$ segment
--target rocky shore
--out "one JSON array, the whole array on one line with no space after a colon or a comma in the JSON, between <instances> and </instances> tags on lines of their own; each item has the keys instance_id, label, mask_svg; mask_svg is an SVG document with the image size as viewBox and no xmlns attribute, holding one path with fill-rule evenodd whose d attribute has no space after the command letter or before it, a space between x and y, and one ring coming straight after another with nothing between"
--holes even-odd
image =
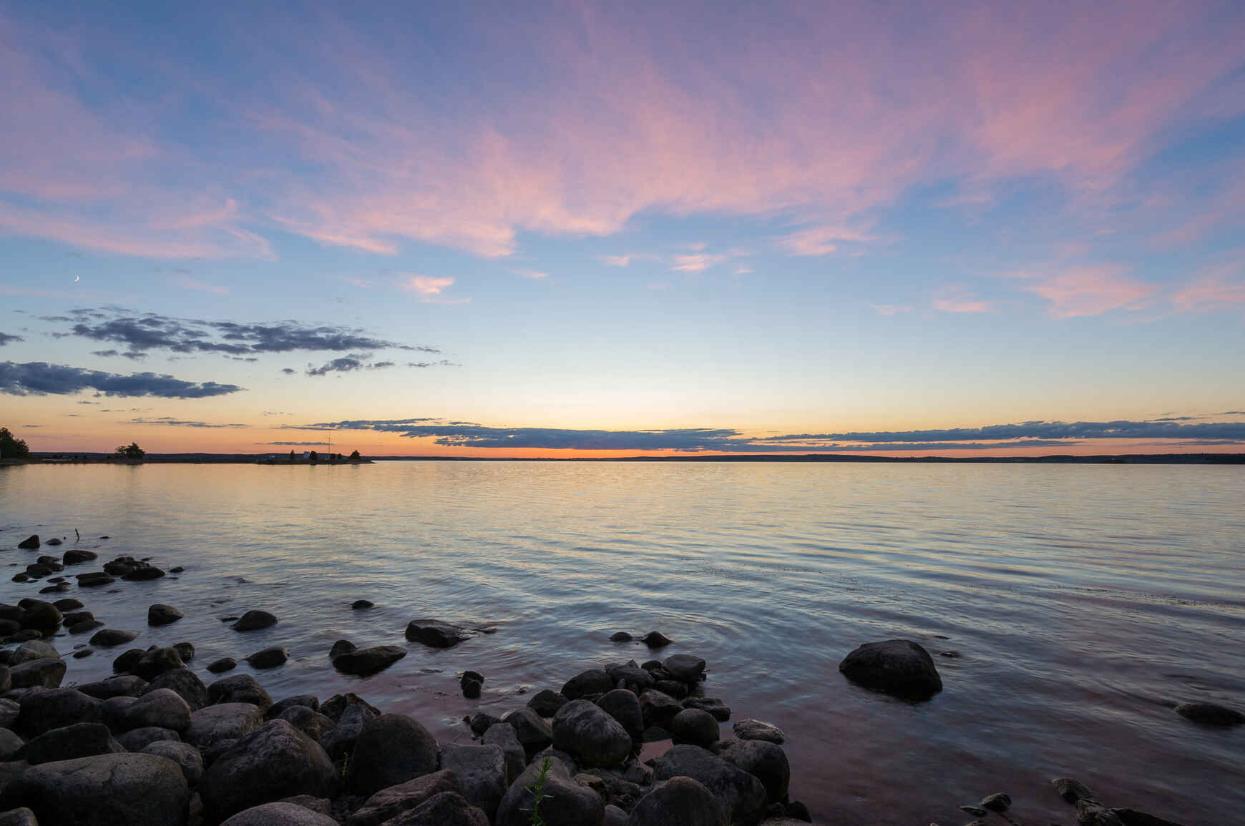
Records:
<instances>
[{"instance_id":1,"label":"rocky shore","mask_svg":"<svg viewBox=\"0 0 1245 826\"><path fill-rule=\"evenodd\" d=\"M325 652L325 667L358 678L358 693L272 698L256 675L231 674L238 660L224 657L198 669L193 642L134 648L139 632L110 628L90 611L91 588L165 577L153 560L117 555L95 570L96 551L74 548L55 555L40 552L63 542L30 537L17 547L39 554L11 579L39 592L0 609L0 826L189 826L333 826L746 826L836 822L832 813L810 813L793 791L783 730L759 719L737 719L726 701L710 693L729 689L729 675L713 674L707 663L655 630L638 639L622 630L610 638L621 646L643 646L650 659L603 663L549 684L500 717L477 711L462 721L474 737L467 743L438 742L413 716L387 713L364 700L368 679L405 657L411 644L443 649L467 643L481 631L433 618L413 618L405 629L405 642L361 648L341 639ZM933 657L911 640L887 640L860 645L839 664L843 677L862 687L919 704L945 689ZM1083 783L1059 777L1049 790L1070 803L1069 820L1084 826L1171 826L1174 822L1137 811L1105 805ZM996 792L960 807L977 825L1026 822L1007 794ZM69 672L73 659L116 651L110 678L77 685ZM1174 709L1199 725L1234 726L1245 721L1234 709L1199 704ZM278 616L257 607L232 620L239 637L280 623ZM258 672L281 667L289 656L279 645L239 656ZM146 617L150 627L172 626L184 617L174 605L152 604ZM488 674L466 670L458 679L463 698L478 698ZM373 604L360 600L339 610L367 611Z\"/></svg>"}]
</instances>

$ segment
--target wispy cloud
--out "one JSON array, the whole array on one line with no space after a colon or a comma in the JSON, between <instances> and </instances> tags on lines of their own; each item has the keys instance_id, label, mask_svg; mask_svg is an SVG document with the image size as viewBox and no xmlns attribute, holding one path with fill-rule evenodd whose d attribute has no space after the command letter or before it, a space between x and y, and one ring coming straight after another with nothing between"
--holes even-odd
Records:
<instances>
[{"instance_id":1,"label":"wispy cloud","mask_svg":"<svg viewBox=\"0 0 1245 826\"><path fill-rule=\"evenodd\" d=\"M1206 312L1227 309L1235 309L1239 311L1245 304L1245 264L1233 263L1213 267L1176 292L1172 298L1173 304L1177 310L1184 312Z\"/></svg>"},{"instance_id":2,"label":"wispy cloud","mask_svg":"<svg viewBox=\"0 0 1245 826\"><path fill-rule=\"evenodd\" d=\"M532 269L515 269L514 273L530 280L542 280L549 277L549 273L545 271Z\"/></svg>"},{"instance_id":3,"label":"wispy cloud","mask_svg":"<svg viewBox=\"0 0 1245 826\"><path fill-rule=\"evenodd\" d=\"M860 243L875 240L874 236L862 230L841 226L820 226L797 231L779 239L779 245L792 255L803 256L823 256L837 252L844 243Z\"/></svg>"},{"instance_id":4,"label":"wispy cloud","mask_svg":"<svg viewBox=\"0 0 1245 826\"><path fill-rule=\"evenodd\" d=\"M623 268L628 267L633 260L633 256L629 254L621 255L608 255L600 256L599 260L608 266Z\"/></svg>"},{"instance_id":5,"label":"wispy cloud","mask_svg":"<svg viewBox=\"0 0 1245 826\"><path fill-rule=\"evenodd\" d=\"M105 396L125 396L134 397L149 396L169 398L200 398L230 394L243 390L239 386L214 382L194 382L182 380L169 375L147 372L124 375L42 362L17 363L0 361L0 393L22 396L31 395L65 395L92 389Z\"/></svg>"},{"instance_id":6,"label":"wispy cloud","mask_svg":"<svg viewBox=\"0 0 1245 826\"><path fill-rule=\"evenodd\" d=\"M975 314L991 312L993 308L992 303L975 296L965 288L952 286L943 289L932 301L932 307L939 312L962 314Z\"/></svg>"},{"instance_id":7,"label":"wispy cloud","mask_svg":"<svg viewBox=\"0 0 1245 826\"><path fill-rule=\"evenodd\" d=\"M150 418L138 417L130 419L127 423L131 424L178 427L201 429L242 429L251 427L247 424L235 423L212 423L200 421L179 419L172 417L158 417Z\"/></svg>"},{"instance_id":8,"label":"wispy cloud","mask_svg":"<svg viewBox=\"0 0 1245 826\"><path fill-rule=\"evenodd\" d=\"M23 337L17 335L7 334L0 331L0 346L4 346L13 343L23 341Z\"/></svg>"},{"instance_id":9,"label":"wispy cloud","mask_svg":"<svg viewBox=\"0 0 1245 826\"><path fill-rule=\"evenodd\" d=\"M419 295L421 300L426 303L452 303L466 299L452 299L445 295L446 291L455 284L456 279L452 277L441 277L416 274L408 277L401 282L402 289Z\"/></svg>"},{"instance_id":10,"label":"wispy cloud","mask_svg":"<svg viewBox=\"0 0 1245 826\"><path fill-rule=\"evenodd\" d=\"M1073 267L1050 275L1039 276L1037 282L1025 288L1049 302L1049 313L1056 318L1067 318L1095 316L1118 310L1141 310L1158 290L1157 286L1132 277L1122 265L1107 264L1102 265Z\"/></svg>"}]
</instances>

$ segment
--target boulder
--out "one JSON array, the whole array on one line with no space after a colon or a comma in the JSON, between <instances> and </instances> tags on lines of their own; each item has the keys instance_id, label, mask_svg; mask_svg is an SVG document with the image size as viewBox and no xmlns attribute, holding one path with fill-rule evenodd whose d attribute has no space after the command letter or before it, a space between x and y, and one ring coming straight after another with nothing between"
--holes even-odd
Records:
<instances>
[{"instance_id":1,"label":"boulder","mask_svg":"<svg viewBox=\"0 0 1245 826\"><path fill-rule=\"evenodd\" d=\"M705 661L701 658L686 654L676 654L664 660L663 664L667 671L675 679L690 684L695 684L702 679L706 666Z\"/></svg>"},{"instance_id":2,"label":"boulder","mask_svg":"<svg viewBox=\"0 0 1245 826\"><path fill-rule=\"evenodd\" d=\"M72 688L57 688L27 693L19 699L20 711L14 728L25 736L36 736L48 731L81 722L101 722L100 701Z\"/></svg>"},{"instance_id":3,"label":"boulder","mask_svg":"<svg viewBox=\"0 0 1245 826\"><path fill-rule=\"evenodd\" d=\"M285 647L276 646L263 649L246 657L246 661L253 669L269 669L282 666L288 659L288 651Z\"/></svg>"},{"instance_id":4,"label":"boulder","mask_svg":"<svg viewBox=\"0 0 1245 826\"><path fill-rule=\"evenodd\" d=\"M287 708L274 718L269 719L283 719L324 746L324 735L337 725L332 719L306 706L292 706Z\"/></svg>"},{"instance_id":5,"label":"boulder","mask_svg":"<svg viewBox=\"0 0 1245 826\"><path fill-rule=\"evenodd\" d=\"M0 728L11 729L15 723L20 713L21 708L17 701L7 698L0 698Z\"/></svg>"},{"instance_id":6,"label":"boulder","mask_svg":"<svg viewBox=\"0 0 1245 826\"><path fill-rule=\"evenodd\" d=\"M179 695L193 711L205 707L209 702L208 690L201 680L191 671L185 667L164 672L156 677L140 691L140 695L160 689L166 689L171 690Z\"/></svg>"},{"instance_id":7,"label":"boulder","mask_svg":"<svg viewBox=\"0 0 1245 826\"><path fill-rule=\"evenodd\" d=\"M147 621L150 626L164 626L175 622L181 619L184 615L180 610L173 606L165 604L154 604L149 607Z\"/></svg>"},{"instance_id":8,"label":"boulder","mask_svg":"<svg viewBox=\"0 0 1245 826\"><path fill-rule=\"evenodd\" d=\"M337 761L351 754L365 724L379 715L368 706L361 704L352 704L342 711L333 728L321 736L320 742L333 760Z\"/></svg>"},{"instance_id":9,"label":"boulder","mask_svg":"<svg viewBox=\"0 0 1245 826\"><path fill-rule=\"evenodd\" d=\"M524 770L526 763L526 753L518 738L514 727L505 724L491 726L485 732L482 739L484 744L497 746L503 752L507 784L512 783Z\"/></svg>"},{"instance_id":10,"label":"boulder","mask_svg":"<svg viewBox=\"0 0 1245 826\"><path fill-rule=\"evenodd\" d=\"M262 709L267 709L272 703L271 697L252 676L245 674L240 674L217 680L208 686L209 699L211 704L245 702L258 706Z\"/></svg>"},{"instance_id":11,"label":"boulder","mask_svg":"<svg viewBox=\"0 0 1245 826\"><path fill-rule=\"evenodd\" d=\"M351 793L369 795L381 789L436 771L438 767L438 746L431 734L417 721L405 715L383 714L364 723L351 753L346 781Z\"/></svg>"},{"instance_id":12,"label":"boulder","mask_svg":"<svg viewBox=\"0 0 1245 826\"><path fill-rule=\"evenodd\" d=\"M274 703L266 710L265 715L269 720L280 716L289 708L297 706L305 707L317 712L321 708L318 698L311 694L302 694L288 697Z\"/></svg>"},{"instance_id":13,"label":"boulder","mask_svg":"<svg viewBox=\"0 0 1245 826\"><path fill-rule=\"evenodd\" d=\"M12 688L56 688L60 686L67 669L66 665L61 659L40 659L21 663L8 668Z\"/></svg>"},{"instance_id":14,"label":"boulder","mask_svg":"<svg viewBox=\"0 0 1245 826\"><path fill-rule=\"evenodd\" d=\"M164 741L181 742L181 737L178 732L161 727L149 726L130 730L118 736L116 741L128 752L139 752L152 742Z\"/></svg>"},{"instance_id":15,"label":"boulder","mask_svg":"<svg viewBox=\"0 0 1245 826\"><path fill-rule=\"evenodd\" d=\"M1235 709L1212 703L1197 702L1181 704L1175 707L1176 712L1185 718L1203 725L1219 727L1231 727L1245 724L1245 715Z\"/></svg>"},{"instance_id":16,"label":"boulder","mask_svg":"<svg viewBox=\"0 0 1245 826\"><path fill-rule=\"evenodd\" d=\"M406 656L406 650L398 646L384 645L342 652L331 660L336 671L349 675L366 677L384 670L394 663Z\"/></svg>"},{"instance_id":17,"label":"boulder","mask_svg":"<svg viewBox=\"0 0 1245 826\"><path fill-rule=\"evenodd\" d=\"M674 717L684 709L677 700L663 692L653 689L642 693L639 697L639 701L645 726L655 726L666 727Z\"/></svg>"},{"instance_id":18,"label":"boulder","mask_svg":"<svg viewBox=\"0 0 1245 826\"><path fill-rule=\"evenodd\" d=\"M442 770L382 789L371 795L345 822L346 826L380 826L408 811L415 809L436 795L447 792L457 792L459 788L457 779L452 772Z\"/></svg>"},{"instance_id":19,"label":"boulder","mask_svg":"<svg viewBox=\"0 0 1245 826\"><path fill-rule=\"evenodd\" d=\"M156 755L123 753L99 755L32 766L6 792L6 799L31 808L41 823L83 826L184 826L188 821L189 788L177 764Z\"/></svg>"},{"instance_id":20,"label":"boulder","mask_svg":"<svg viewBox=\"0 0 1245 826\"><path fill-rule=\"evenodd\" d=\"M31 809L24 807L20 807L4 812L0 812L0 826L39 826L34 813Z\"/></svg>"},{"instance_id":21,"label":"boulder","mask_svg":"<svg viewBox=\"0 0 1245 826\"><path fill-rule=\"evenodd\" d=\"M125 751L122 745L112 738L108 728L101 723L82 722L47 731L27 742L21 757L32 765Z\"/></svg>"},{"instance_id":22,"label":"boulder","mask_svg":"<svg viewBox=\"0 0 1245 826\"><path fill-rule=\"evenodd\" d=\"M508 787L505 754L499 745L479 745L447 744L441 747L440 765L442 770L452 771L457 779L462 797L481 810L491 819L495 816L497 808Z\"/></svg>"},{"instance_id":23,"label":"boulder","mask_svg":"<svg viewBox=\"0 0 1245 826\"><path fill-rule=\"evenodd\" d=\"M28 550L38 549L40 546L40 537L37 535L32 535L27 538L19 542L17 546L19 549Z\"/></svg>"},{"instance_id":24,"label":"boulder","mask_svg":"<svg viewBox=\"0 0 1245 826\"><path fill-rule=\"evenodd\" d=\"M9 729L5 728L0 728L0 762L12 762L20 759L19 754L25 746L24 740L18 735Z\"/></svg>"},{"instance_id":25,"label":"boulder","mask_svg":"<svg viewBox=\"0 0 1245 826\"><path fill-rule=\"evenodd\" d=\"M777 726L753 719L746 719L735 722L733 728L736 737L741 740L761 740L781 745L785 740L785 734Z\"/></svg>"},{"instance_id":26,"label":"boulder","mask_svg":"<svg viewBox=\"0 0 1245 826\"><path fill-rule=\"evenodd\" d=\"M529 699L527 705L542 717L549 718L553 717L560 708L568 702L568 698L560 693L547 689L538 692Z\"/></svg>"},{"instance_id":27,"label":"boulder","mask_svg":"<svg viewBox=\"0 0 1245 826\"><path fill-rule=\"evenodd\" d=\"M144 651L128 671L149 681L168 671L184 668L184 663L179 652L175 647L154 647Z\"/></svg>"},{"instance_id":28,"label":"boulder","mask_svg":"<svg viewBox=\"0 0 1245 826\"><path fill-rule=\"evenodd\" d=\"M352 610L366 610L374 607L374 603L365 599L360 599L354 601L351 605Z\"/></svg>"},{"instance_id":29,"label":"boulder","mask_svg":"<svg viewBox=\"0 0 1245 826\"><path fill-rule=\"evenodd\" d=\"M596 792L575 782L565 765L554 756L532 762L510 786L498 807L496 826L528 826L533 821L532 814L534 799L533 789L538 783L542 783L543 795L539 809L540 818L546 826L602 826L604 817L604 804Z\"/></svg>"},{"instance_id":30,"label":"boulder","mask_svg":"<svg viewBox=\"0 0 1245 826\"><path fill-rule=\"evenodd\" d=\"M223 822L220 826L338 826L338 821L328 816L290 802L272 802L253 807L234 815Z\"/></svg>"},{"instance_id":31,"label":"boulder","mask_svg":"<svg viewBox=\"0 0 1245 826\"><path fill-rule=\"evenodd\" d=\"M632 740L626 729L603 709L591 701L579 699L570 701L558 711L553 720L552 730L554 747L571 755L578 764L589 766L613 767L621 765L631 753Z\"/></svg>"},{"instance_id":32,"label":"boulder","mask_svg":"<svg viewBox=\"0 0 1245 826\"><path fill-rule=\"evenodd\" d=\"M677 776L657 786L639 800L626 822L628 826L711 826L727 826L727 821L718 799L701 783L691 777Z\"/></svg>"},{"instance_id":33,"label":"boulder","mask_svg":"<svg viewBox=\"0 0 1245 826\"><path fill-rule=\"evenodd\" d=\"M654 761L655 777L661 781L680 776L690 777L703 785L719 801L730 823L742 826L754 826L766 813L767 790L758 778L704 749L694 745L676 745Z\"/></svg>"},{"instance_id":34,"label":"boulder","mask_svg":"<svg viewBox=\"0 0 1245 826\"><path fill-rule=\"evenodd\" d=\"M263 629L277 624L278 620L275 615L263 610L248 610L238 620L233 623L232 628L237 631L244 632Z\"/></svg>"},{"instance_id":35,"label":"boulder","mask_svg":"<svg viewBox=\"0 0 1245 826\"><path fill-rule=\"evenodd\" d=\"M615 689L608 692L597 700L597 705L622 725L632 739L636 744L641 741L644 728L643 716L638 696L626 689Z\"/></svg>"},{"instance_id":36,"label":"boulder","mask_svg":"<svg viewBox=\"0 0 1245 826\"><path fill-rule=\"evenodd\" d=\"M36 640L25 641L13 651L10 657L10 665L18 664L43 659L60 659L60 654L54 646L42 640Z\"/></svg>"},{"instance_id":37,"label":"boulder","mask_svg":"<svg viewBox=\"0 0 1245 826\"><path fill-rule=\"evenodd\" d=\"M62 561L64 565L74 565L96 560L99 556L96 552L80 549L71 549L64 552L62 556Z\"/></svg>"},{"instance_id":38,"label":"boulder","mask_svg":"<svg viewBox=\"0 0 1245 826\"><path fill-rule=\"evenodd\" d=\"M146 744L140 751L147 754L151 754L167 758L178 764L188 784L193 787L200 782L204 769L203 757L197 748L190 744L171 740L158 740Z\"/></svg>"},{"instance_id":39,"label":"boulder","mask_svg":"<svg viewBox=\"0 0 1245 826\"><path fill-rule=\"evenodd\" d=\"M434 648L447 648L455 646L470 636L466 630L458 626L435 619L418 619L410 621L404 634L408 640L421 643Z\"/></svg>"},{"instance_id":40,"label":"boulder","mask_svg":"<svg viewBox=\"0 0 1245 826\"><path fill-rule=\"evenodd\" d=\"M489 826L489 820L482 810L474 806L462 796L454 792L443 792L433 797L416 807L387 822L384 826Z\"/></svg>"},{"instance_id":41,"label":"boulder","mask_svg":"<svg viewBox=\"0 0 1245 826\"><path fill-rule=\"evenodd\" d=\"M731 714L731 709L721 699L695 696L683 699L682 704L684 708L697 709L707 712L718 721L723 722L729 721Z\"/></svg>"},{"instance_id":42,"label":"boulder","mask_svg":"<svg viewBox=\"0 0 1245 826\"><path fill-rule=\"evenodd\" d=\"M249 734L258 728L263 722L263 711L258 706L248 703L235 703L231 702L208 706L202 709L194 711L190 716L190 724L185 733L185 740L198 748L203 749L222 743L236 740Z\"/></svg>"},{"instance_id":43,"label":"boulder","mask_svg":"<svg viewBox=\"0 0 1245 826\"><path fill-rule=\"evenodd\" d=\"M127 643L137 638L137 633L123 630L105 628L95 633L89 640L90 644L100 647L113 647Z\"/></svg>"},{"instance_id":44,"label":"boulder","mask_svg":"<svg viewBox=\"0 0 1245 826\"><path fill-rule=\"evenodd\" d=\"M766 741L756 740L732 740L724 743L717 753L721 758L752 775L761 781L766 790L768 804L784 801L787 797L790 774L788 758L780 746Z\"/></svg>"},{"instance_id":45,"label":"boulder","mask_svg":"<svg viewBox=\"0 0 1245 826\"><path fill-rule=\"evenodd\" d=\"M114 731L124 732L143 727L159 727L183 733L189 729L191 721L191 708L182 697L170 689L161 688L142 695L126 705L115 715L108 715L106 721Z\"/></svg>"},{"instance_id":46,"label":"boulder","mask_svg":"<svg viewBox=\"0 0 1245 826\"><path fill-rule=\"evenodd\" d=\"M103 700L118 696L128 696L137 697L148 684L146 680L133 675L120 675L102 680L78 686L78 690L87 695Z\"/></svg>"},{"instance_id":47,"label":"boulder","mask_svg":"<svg viewBox=\"0 0 1245 826\"><path fill-rule=\"evenodd\" d=\"M552 741L552 730L549 723L533 710L526 707L507 713L503 718L503 722L512 727L519 742L528 753L533 753L549 745Z\"/></svg>"},{"instance_id":48,"label":"boulder","mask_svg":"<svg viewBox=\"0 0 1245 826\"><path fill-rule=\"evenodd\" d=\"M894 639L885 641L864 644L852 651L840 664L839 669L849 680L867 688L914 701L927 700L942 689L942 682L934 663L927 651L917 643L909 640Z\"/></svg>"},{"instance_id":49,"label":"boulder","mask_svg":"<svg viewBox=\"0 0 1245 826\"><path fill-rule=\"evenodd\" d=\"M693 708L685 708L672 718L669 724L673 744L690 744L708 748L720 739L719 722L707 712Z\"/></svg>"},{"instance_id":50,"label":"boulder","mask_svg":"<svg viewBox=\"0 0 1245 826\"><path fill-rule=\"evenodd\" d=\"M621 643L626 642L630 642L634 639L631 633L624 631L619 631L612 634L609 638L611 642Z\"/></svg>"},{"instance_id":51,"label":"boulder","mask_svg":"<svg viewBox=\"0 0 1245 826\"><path fill-rule=\"evenodd\" d=\"M561 690L561 694L569 700L574 700L582 697L600 695L614 689L614 682L606 671L602 669L589 669L576 675L566 682Z\"/></svg>"},{"instance_id":52,"label":"boulder","mask_svg":"<svg viewBox=\"0 0 1245 826\"><path fill-rule=\"evenodd\" d=\"M605 669L616 687L625 688L637 694L654 686L656 680L652 674L632 661L625 664L615 664L607 665Z\"/></svg>"},{"instance_id":53,"label":"boulder","mask_svg":"<svg viewBox=\"0 0 1245 826\"><path fill-rule=\"evenodd\" d=\"M319 745L283 720L273 720L241 738L217 757L204 774L199 786L205 812L209 818L223 819L248 808L294 795L307 794L319 797L333 797L337 786L337 775L327 755Z\"/></svg>"},{"instance_id":54,"label":"boulder","mask_svg":"<svg viewBox=\"0 0 1245 826\"><path fill-rule=\"evenodd\" d=\"M642 642L650 648L661 648L669 645L672 641L660 632L655 631L651 631L642 638Z\"/></svg>"},{"instance_id":55,"label":"boulder","mask_svg":"<svg viewBox=\"0 0 1245 826\"><path fill-rule=\"evenodd\" d=\"M223 673L232 670L236 667L237 663L233 658L225 657L214 661L206 667L209 672L214 674Z\"/></svg>"}]
</instances>

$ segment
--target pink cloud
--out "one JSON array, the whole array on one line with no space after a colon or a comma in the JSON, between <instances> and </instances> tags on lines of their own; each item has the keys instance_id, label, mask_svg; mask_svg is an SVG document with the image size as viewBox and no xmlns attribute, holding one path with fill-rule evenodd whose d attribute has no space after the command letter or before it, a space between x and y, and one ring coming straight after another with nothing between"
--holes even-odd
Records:
<instances>
[{"instance_id":1,"label":"pink cloud","mask_svg":"<svg viewBox=\"0 0 1245 826\"><path fill-rule=\"evenodd\" d=\"M456 279L452 277L437 277L417 274L408 277L398 285L406 291L417 293L423 303L453 304L470 303L470 298L453 298L445 295L445 291L454 285Z\"/></svg>"},{"instance_id":2,"label":"pink cloud","mask_svg":"<svg viewBox=\"0 0 1245 826\"><path fill-rule=\"evenodd\" d=\"M993 306L990 302L977 298L962 287L947 287L933 299L932 306L935 310L948 313L971 314L987 313L993 311Z\"/></svg>"},{"instance_id":3,"label":"pink cloud","mask_svg":"<svg viewBox=\"0 0 1245 826\"><path fill-rule=\"evenodd\" d=\"M722 254L712 254L701 252L677 255L674 256L671 269L675 271L693 273L702 272L727 260L729 256Z\"/></svg>"},{"instance_id":4,"label":"pink cloud","mask_svg":"<svg viewBox=\"0 0 1245 826\"><path fill-rule=\"evenodd\" d=\"M884 317L890 317L901 314L911 312L912 307L904 305L875 304L871 305L875 312Z\"/></svg>"},{"instance_id":5,"label":"pink cloud","mask_svg":"<svg viewBox=\"0 0 1245 826\"><path fill-rule=\"evenodd\" d=\"M1050 302L1049 313L1056 318L1095 316L1118 310L1138 310L1145 306L1158 290L1158 286L1130 277L1123 266L1109 264L1075 267L1053 275L1040 276L1040 281L1024 288Z\"/></svg>"},{"instance_id":6,"label":"pink cloud","mask_svg":"<svg viewBox=\"0 0 1245 826\"><path fill-rule=\"evenodd\" d=\"M629 266L632 260L632 256L628 254L626 255L601 256L599 260L606 265L616 267L625 267Z\"/></svg>"},{"instance_id":7,"label":"pink cloud","mask_svg":"<svg viewBox=\"0 0 1245 826\"><path fill-rule=\"evenodd\" d=\"M65 69L25 48L34 38L0 22L0 88L8 105L0 113L2 230L130 254L158 256L264 254L256 223L271 223L325 244L391 255L411 241L456 247L486 257L510 256L524 233L594 237L616 233L640 213L774 216L810 227L782 240L794 255L826 255L853 238L833 229L868 221L918 183L957 181L979 198L1014 177L1045 176L1072 193L1113 192L1171 126L1223 108L1207 93L1240 62L1240 26L1218 24L1213 9L1185 4L1135 2L1113 6L914 5L901 24L865 5L795 6L761 19L672 7L581 6L574 13L478 15L476 37L496 51L495 63L481 57L470 102L450 110L411 67L415 58L328 16L307 20L299 38L254 47L255 54L276 53L264 82L230 87L228 78L211 78L228 133L247 143L247 169L231 166L210 142L175 144L159 138L159 116L132 100L101 102L77 92ZM685 39L689 23L705 28L707 37ZM223 192L189 208L189 194ZM524 65L521 81L505 73L509 65Z\"/></svg>"},{"instance_id":8,"label":"pink cloud","mask_svg":"<svg viewBox=\"0 0 1245 826\"><path fill-rule=\"evenodd\" d=\"M1231 308L1239 309L1240 305L1245 305L1245 267L1239 264L1230 264L1216 267L1196 279L1176 292L1171 299L1176 309L1182 312L1207 312Z\"/></svg>"},{"instance_id":9,"label":"pink cloud","mask_svg":"<svg viewBox=\"0 0 1245 826\"><path fill-rule=\"evenodd\" d=\"M861 230L837 226L824 226L798 231L779 239L779 244L793 255L804 256L821 256L836 253L843 242L863 242L875 240L873 236Z\"/></svg>"}]
</instances>

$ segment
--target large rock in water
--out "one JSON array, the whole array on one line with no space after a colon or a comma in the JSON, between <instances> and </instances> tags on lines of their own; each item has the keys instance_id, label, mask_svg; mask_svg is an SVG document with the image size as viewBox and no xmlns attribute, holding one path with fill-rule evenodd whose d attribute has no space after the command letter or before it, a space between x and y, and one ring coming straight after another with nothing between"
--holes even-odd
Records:
<instances>
[{"instance_id":1,"label":"large rock in water","mask_svg":"<svg viewBox=\"0 0 1245 826\"><path fill-rule=\"evenodd\" d=\"M850 680L867 688L914 701L927 699L942 690L942 682L934 663L927 651L917 643L909 640L896 639L862 645L850 653L840 664L839 669Z\"/></svg>"},{"instance_id":2,"label":"large rock in water","mask_svg":"<svg viewBox=\"0 0 1245 826\"><path fill-rule=\"evenodd\" d=\"M235 630L242 632L264 629L277 624L278 620L275 615L263 610L247 610L231 627Z\"/></svg>"},{"instance_id":3,"label":"large rock in water","mask_svg":"<svg viewBox=\"0 0 1245 826\"><path fill-rule=\"evenodd\" d=\"M540 814L545 826L602 826L604 818L604 804L596 792L575 782L562 762L556 758L551 757L533 761L511 785L498 808L495 826L530 826L534 797L532 789L539 779L544 761L548 759L548 770L543 784L544 796L540 805Z\"/></svg>"},{"instance_id":4,"label":"large rock in water","mask_svg":"<svg viewBox=\"0 0 1245 826\"><path fill-rule=\"evenodd\" d=\"M588 700L578 699L565 704L555 715L552 726L554 747L568 753L581 765L599 767L613 767L621 765L631 753L632 738L621 724L600 707Z\"/></svg>"},{"instance_id":5,"label":"large rock in water","mask_svg":"<svg viewBox=\"0 0 1245 826\"><path fill-rule=\"evenodd\" d=\"M422 643L431 647L440 648L449 648L470 637L465 629L455 625L434 619L416 619L411 621L406 628L405 635L408 640Z\"/></svg>"},{"instance_id":6,"label":"large rock in water","mask_svg":"<svg viewBox=\"0 0 1245 826\"><path fill-rule=\"evenodd\" d=\"M41 823L69 826L182 826L187 823L190 791L178 765L163 757L144 754L106 754L72 760L53 762L31 767L6 791L6 799L32 808Z\"/></svg>"},{"instance_id":7,"label":"large rock in water","mask_svg":"<svg viewBox=\"0 0 1245 826\"><path fill-rule=\"evenodd\" d=\"M366 677L379 672L406 656L406 650L397 646L385 645L342 652L332 659L332 664L337 671L350 675Z\"/></svg>"},{"instance_id":8,"label":"large rock in water","mask_svg":"<svg viewBox=\"0 0 1245 826\"><path fill-rule=\"evenodd\" d=\"M318 744L283 720L274 720L238 740L218 757L206 771L199 787L207 818L222 819L253 806L301 794L332 798L338 785L336 772L326 753ZM171 761L165 761L168 765L176 767Z\"/></svg>"},{"instance_id":9,"label":"large rock in water","mask_svg":"<svg viewBox=\"0 0 1245 826\"><path fill-rule=\"evenodd\" d=\"M438 767L438 745L430 733L418 721L404 715L384 714L365 722L351 752L347 782L350 792L356 794L371 794L381 789L436 771Z\"/></svg>"},{"instance_id":10,"label":"large rock in water","mask_svg":"<svg viewBox=\"0 0 1245 826\"><path fill-rule=\"evenodd\" d=\"M338 826L338 822L332 818L293 803L283 802L273 802L250 808L227 819L220 826Z\"/></svg>"},{"instance_id":11,"label":"large rock in water","mask_svg":"<svg viewBox=\"0 0 1245 826\"><path fill-rule=\"evenodd\" d=\"M1175 711L1185 718L1203 725L1222 727L1230 727L1245 724L1245 714L1231 708L1211 703L1198 702L1182 704L1175 707Z\"/></svg>"},{"instance_id":12,"label":"large rock in water","mask_svg":"<svg viewBox=\"0 0 1245 826\"><path fill-rule=\"evenodd\" d=\"M638 802L627 821L627 826L725 826L727 822L720 803L706 787L691 777L675 777L653 789Z\"/></svg>"},{"instance_id":13,"label":"large rock in water","mask_svg":"<svg viewBox=\"0 0 1245 826\"><path fill-rule=\"evenodd\" d=\"M654 762L655 776L661 781L680 776L690 777L700 783L718 799L732 824L740 826L752 826L760 821L765 814L767 795L765 787L758 778L700 747L689 745L676 745Z\"/></svg>"}]
</instances>

